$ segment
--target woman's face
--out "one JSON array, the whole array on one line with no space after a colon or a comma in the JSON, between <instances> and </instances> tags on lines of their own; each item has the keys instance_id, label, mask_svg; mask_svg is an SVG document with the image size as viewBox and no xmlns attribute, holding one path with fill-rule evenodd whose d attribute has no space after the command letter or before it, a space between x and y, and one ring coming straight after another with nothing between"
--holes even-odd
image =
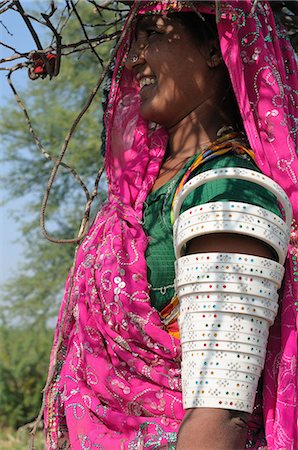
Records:
<instances>
[{"instance_id":1,"label":"woman's face","mask_svg":"<svg viewBox=\"0 0 298 450\"><path fill-rule=\"evenodd\" d=\"M151 15L140 18L137 23L135 38L131 47L126 64L127 68L132 70L140 86L141 114L144 118L163 125L168 129L177 123L200 105L208 100L218 81L214 75L214 71L209 67L207 61L210 50L197 42L179 20L170 16Z\"/></svg>"}]
</instances>

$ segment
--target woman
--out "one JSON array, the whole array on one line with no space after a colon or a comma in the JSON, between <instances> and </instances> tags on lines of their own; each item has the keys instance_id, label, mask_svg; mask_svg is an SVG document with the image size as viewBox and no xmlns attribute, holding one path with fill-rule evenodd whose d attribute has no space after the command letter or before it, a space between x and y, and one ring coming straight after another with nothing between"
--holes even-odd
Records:
<instances>
[{"instance_id":1,"label":"woman","mask_svg":"<svg viewBox=\"0 0 298 450\"><path fill-rule=\"evenodd\" d=\"M293 115L297 80L293 58L282 35L276 41L276 31L268 3L260 2L254 14L250 1L222 2L218 26L219 44L210 15L216 12L212 2L135 2L130 16L138 15L134 24L128 19L117 58L106 108L106 168L109 185L109 201L100 212L79 250L72 286L68 282L59 320L52 358L52 381L47 393L46 427L48 448L77 448L129 449L140 448L217 449L262 448L293 448L297 445L295 399L297 384L295 361L297 340L294 301L295 295L296 247L291 243L279 315L271 328L263 379L254 407L257 383L263 367L269 326L274 320L277 304L264 308L266 294L277 299L278 282L272 278L282 278L290 210L287 199L276 185L258 175L254 158L262 171L276 180L286 191L291 200L295 218L297 214L296 189L297 158L294 149ZM192 283L193 257L202 262L196 265L200 277L217 280L216 268L226 260L209 262L215 254L230 258L249 256L252 261L243 263L244 270L261 271L266 293L257 294L255 308L244 302L245 313L238 310L239 301L229 302L221 288L203 294L206 298L210 294L221 321L205 323L200 302L187 301L183 290L193 283L199 291L206 282ZM248 232L233 232L232 224L249 216L246 211L237 216L228 209L227 228L221 228L216 219L208 232L190 231L183 237L186 212L196 212L195 226L205 226L205 219L194 209L198 206L213 217L209 205L228 205L232 209L232 202L250 210L254 222ZM233 274L224 266L222 289L230 286L225 280L236 275L242 277L238 293L231 293L230 298L239 298L247 288L245 299L253 300L238 264ZM216 378L195 372L200 364L216 364L221 354L224 358ZM174 250L177 258L176 289L181 306L180 323L182 350L182 389L181 384L181 354L174 283ZM199 340L197 331L202 326L222 325L214 339ZM271 241L263 229L268 217L275 221L284 244L277 243L274 231ZM239 331L227 341L229 324L244 321L245 332ZM249 180L242 180L247 169L252 170L261 187L256 189ZM186 340L193 327L192 316L186 309L191 307L201 321L195 323L194 338ZM225 181L213 178L203 185L208 170L229 178ZM285 223L281 220L277 200L282 201L286 209ZM225 381L232 390L221 405ZM247 342L236 340L246 335L254 341L249 351ZM236 105L225 66L227 66L240 110ZM202 351L201 346L212 344L225 348ZM251 275L254 290L260 281L259 275ZM250 377L237 389L236 378ZM174 224L174 248L172 243L171 204ZM233 176L222 174L225 167L242 168L229 170ZM275 65L281 51L286 62ZM280 319L288 335L281 336ZM243 124L250 144L240 132ZM220 309L230 304L234 308L233 312ZM267 311L266 320L260 321L261 311ZM247 321L254 321L253 329L249 332ZM237 366L231 376L230 362ZM208 315L211 302L206 300ZM202 382L211 384L202 388Z\"/></svg>"}]
</instances>

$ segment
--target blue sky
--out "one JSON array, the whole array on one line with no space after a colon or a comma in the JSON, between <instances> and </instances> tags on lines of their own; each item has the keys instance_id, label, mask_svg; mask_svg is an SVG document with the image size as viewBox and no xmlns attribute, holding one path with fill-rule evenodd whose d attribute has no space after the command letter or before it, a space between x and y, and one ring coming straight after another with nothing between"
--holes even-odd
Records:
<instances>
[{"instance_id":1,"label":"blue sky","mask_svg":"<svg viewBox=\"0 0 298 450\"><path fill-rule=\"evenodd\" d=\"M22 258L22 251L21 236L18 230L18 225L14 218L24 206L24 201L18 200L12 200L6 205L0 207L0 282L2 285L16 269L21 262ZM8 11L1 15L0 32L0 41L4 42L20 51L26 52L36 48L33 40L23 21L17 12ZM5 119L5 108L7 104L15 101L10 88L6 80L5 72L0 71L0 103L1 113ZM17 87L24 88L29 81L26 71L18 71L13 78ZM43 10L45 5L49 3L45 1L40 2L38 1L21 0L24 9L38 7L39 4L43 4ZM0 47L1 58L11 55L10 51L1 46ZM0 174L3 174L7 168L0 164ZM4 197L6 192L1 189L1 201ZM0 153L4 151L0 141ZM5 27L8 29L9 33L6 31ZM39 28L34 25L37 30Z\"/></svg>"}]
</instances>

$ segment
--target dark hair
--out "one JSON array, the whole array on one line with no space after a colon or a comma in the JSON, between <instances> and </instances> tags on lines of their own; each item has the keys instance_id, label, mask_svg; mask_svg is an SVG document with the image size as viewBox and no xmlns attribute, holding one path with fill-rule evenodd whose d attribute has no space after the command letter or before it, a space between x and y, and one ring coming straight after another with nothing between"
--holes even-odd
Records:
<instances>
[{"instance_id":1,"label":"dark hair","mask_svg":"<svg viewBox=\"0 0 298 450\"><path fill-rule=\"evenodd\" d=\"M211 41L218 41L218 35L215 15L211 14L206 14L202 15L195 12L177 12L170 15L173 18L180 21L190 33L195 40L200 44L207 44ZM230 116L237 131L244 131L244 128L239 108L232 86L229 74L225 65L225 77L223 80L223 88L224 96L222 100L222 105L230 111Z\"/></svg>"},{"instance_id":2,"label":"dark hair","mask_svg":"<svg viewBox=\"0 0 298 450\"><path fill-rule=\"evenodd\" d=\"M215 15L209 14L202 15L195 12L185 12L181 13L172 13L170 16L180 21L190 32L195 39L200 43L208 43L212 39L218 39L217 27L216 22Z\"/></svg>"}]
</instances>

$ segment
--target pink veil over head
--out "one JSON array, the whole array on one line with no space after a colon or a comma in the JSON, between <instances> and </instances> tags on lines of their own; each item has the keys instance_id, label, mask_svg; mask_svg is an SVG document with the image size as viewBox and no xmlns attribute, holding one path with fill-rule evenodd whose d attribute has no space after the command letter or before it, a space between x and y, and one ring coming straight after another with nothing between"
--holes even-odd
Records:
<instances>
[{"instance_id":1,"label":"pink veil over head","mask_svg":"<svg viewBox=\"0 0 298 450\"><path fill-rule=\"evenodd\" d=\"M184 414L182 406L180 370L181 354L179 341L167 333L162 324L160 315L150 304L145 255L147 240L142 227L142 214L143 204L158 174L167 143L167 134L163 128L146 122L139 115L138 87L123 65L129 48L131 31L126 25L123 31L125 37L117 54L105 118L107 135L106 148L106 170L109 187L109 199L98 214L78 252L72 285L68 281L59 317L52 354L50 371L54 373L47 395L45 421L48 449L62 448L83 449L101 448L105 450L155 448L165 445L169 448L174 448L179 427ZM268 2L258 2L254 13L251 0L220 2L218 30L222 54L229 71L247 135L261 170L280 184L286 191L293 205L294 217L298 220L297 179L298 170L296 117L297 105L297 68L293 52L283 30L276 27ZM297 226L293 222L293 235L286 264L286 273L279 316L271 330L264 373L263 406L266 438L270 450L293 449L298 447L296 406L297 386L297 318L294 302L297 297ZM189 2L146 2L135 2L131 15L136 10L142 14L193 10ZM261 432L252 423L247 446L258 449L266 444ZM200 13L215 13L215 2L191 2ZM65 312L69 294L70 301ZM67 321L62 320L66 312Z\"/></svg>"}]
</instances>

